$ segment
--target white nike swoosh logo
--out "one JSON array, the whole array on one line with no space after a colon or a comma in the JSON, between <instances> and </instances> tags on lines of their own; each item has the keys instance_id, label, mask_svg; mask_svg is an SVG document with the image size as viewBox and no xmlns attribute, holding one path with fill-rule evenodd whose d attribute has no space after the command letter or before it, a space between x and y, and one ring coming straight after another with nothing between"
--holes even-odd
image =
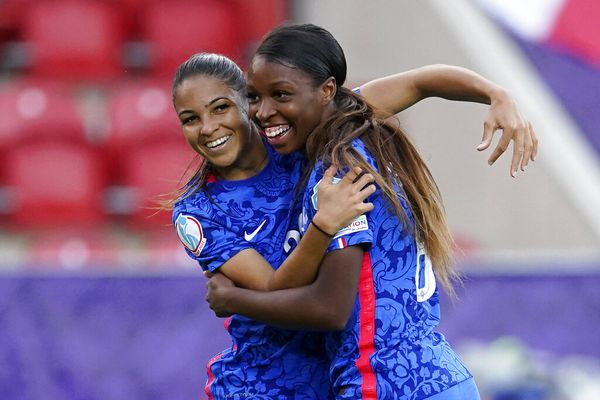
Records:
<instances>
[{"instance_id":1,"label":"white nike swoosh logo","mask_svg":"<svg viewBox=\"0 0 600 400\"><path fill-rule=\"evenodd\" d=\"M264 225L267 221L268 220L264 220L253 232L249 234L246 232L244 233L244 237L246 241L250 241L257 235L260 230Z\"/></svg>"}]
</instances>

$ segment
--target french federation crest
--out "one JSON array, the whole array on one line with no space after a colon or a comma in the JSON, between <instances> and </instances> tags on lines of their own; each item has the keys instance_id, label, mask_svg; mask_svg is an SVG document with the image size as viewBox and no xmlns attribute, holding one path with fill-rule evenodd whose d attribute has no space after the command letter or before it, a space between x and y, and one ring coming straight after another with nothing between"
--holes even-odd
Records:
<instances>
[{"instance_id":1,"label":"french federation crest","mask_svg":"<svg viewBox=\"0 0 600 400\"><path fill-rule=\"evenodd\" d=\"M200 222L192 216L180 214L176 221L176 231L181 241L187 249L198 257L206 243L206 240L203 236L203 231Z\"/></svg>"}]
</instances>

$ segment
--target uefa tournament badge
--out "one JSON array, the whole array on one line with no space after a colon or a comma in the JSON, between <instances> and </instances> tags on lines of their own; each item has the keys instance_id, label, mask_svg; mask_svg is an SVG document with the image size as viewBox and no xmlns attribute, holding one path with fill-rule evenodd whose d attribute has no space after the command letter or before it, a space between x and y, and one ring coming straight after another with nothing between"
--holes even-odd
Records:
<instances>
[{"instance_id":1,"label":"uefa tournament badge","mask_svg":"<svg viewBox=\"0 0 600 400\"><path fill-rule=\"evenodd\" d=\"M369 229L368 221L366 216L367 215L363 214L354 219L351 223L341 229L334 235L333 239L336 239L345 235L356 232L365 231ZM311 198L311 202L315 211L318 210L318 187L322 180L321 178L313 188L313 192ZM337 184L342 179L340 178L334 177L332 181L333 184Z\"/></svg>"},{"instance_id":2,"label":"uefa tournament badge","mask_svg":"<svg viewBox=\"0 0 600 400\"><path fill-rule=\"evenodd\" d=\"M192 216L180 214L176 221L176 231L181 241L187 249L195 255L198 256L207 242L203 235L203 231L200 222Z\"/></svg>"}]
</instances>

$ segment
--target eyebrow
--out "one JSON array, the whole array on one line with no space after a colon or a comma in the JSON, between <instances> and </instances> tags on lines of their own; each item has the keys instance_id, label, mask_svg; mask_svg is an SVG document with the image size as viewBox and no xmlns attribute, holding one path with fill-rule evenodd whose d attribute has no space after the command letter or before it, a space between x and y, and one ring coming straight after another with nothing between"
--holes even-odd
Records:
<instances>
[{"instance_id":1,"label":"eyebrow","mask_svg":"<svg viewBox=\"0 0 600 400\"><path fill-rule=\"evenodd\" d=\"M279 80L281 81L277 81L271 84L273 86L281 84L293 84L290 81L286 80Z\"/></svg>"},{"instance_id":2,"label":"eyebrow","mask_svg":"<svg viewBox=\"0 0 600 400\"><path fill-rule=\"evenodd\" d=\"M207 107L208 107L214 103L218 101L223 99L231 101L231 99L230 98L225 96L220 96L222 97L218 97L212 100L204 106Z\"/></svg>"},{"instance_id":3,"label":"eyebrow","mask_svg":"<svg viewBox=\"0 0 600 400\"><path fill-rule=\"evenodd\" d=\"M224 96L220 96L212 100L204 106L207 107L208 107L214 103L222 99L232 101L229 97ZM186 113L193 113L193 110L184 109L179 112L178 115L179 116Z\"/></svg>"},{"instance_id":4,"label":"eyebrow","mask_svg":"<svg viewBox=\"0 0 600 400\"><path fill-rule=\"evenodd\" d=\"M287 80L280 80L275 82L269 83L270 88L271 87L275 87L274 86L286 84L293 85L293 83ZM255 90L254 86L250 85L247 85L247 90Z\"/></svg>"}]
</instances>

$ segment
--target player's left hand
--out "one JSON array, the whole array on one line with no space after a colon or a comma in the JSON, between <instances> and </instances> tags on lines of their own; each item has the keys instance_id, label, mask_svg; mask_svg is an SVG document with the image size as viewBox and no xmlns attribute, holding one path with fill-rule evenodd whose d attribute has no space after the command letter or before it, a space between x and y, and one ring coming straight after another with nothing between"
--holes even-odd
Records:
<instances>
[{"instance_id":1,"label":"player's left hand","mask_svg":"<svg viewBox=\"0 0 600 400\"><path fill-rule=\"evenodd\" d=\"M217 317L228 317L234 314L227 309L228 289L235 287L234 282L221 273L211 273L205 274L209 279L206 285L207 293L205 298L211 308Z\"/></svg>"},{"instance_id":2,"label":"player's left hand","mask_svg":"<svg viewBox=\"0 0 600 400\"><path fill-rule=\"evenodd\" d=\"M340 179L334 184L334 179L338 169L331 165L325 172L322 179L319 184L317 195L318 199L318 209L313 219L318 226L333 234L353 221L355 218L372 210L374 205L370 202L365 202L366 199L375 192L374 177L371 173L364 173L361 168L357 166L351 169Z\"/></svg>"},{"instance_id":3,"label":"player's left hand","mask_svg":"<svg viewBox=\"0 0 600 400\"><path fill-rule=\"evenodd\" d=\"M498 144L488 159L488 164L491 165L507 150L511 141L513 141L513 154L511 162L510 171L511 176L515 177L519 168L524 172L530 160L534 162L538 151L538 140L531 123L522 116L514 100L510 94L504 90L500 90L492 97L489 111L484 122L484 130L482 142L477 146L477 150L482 151L488 148L491 144L493 136L496 130L502 129L503 133Z\"/></svg>"}]
</instances>

